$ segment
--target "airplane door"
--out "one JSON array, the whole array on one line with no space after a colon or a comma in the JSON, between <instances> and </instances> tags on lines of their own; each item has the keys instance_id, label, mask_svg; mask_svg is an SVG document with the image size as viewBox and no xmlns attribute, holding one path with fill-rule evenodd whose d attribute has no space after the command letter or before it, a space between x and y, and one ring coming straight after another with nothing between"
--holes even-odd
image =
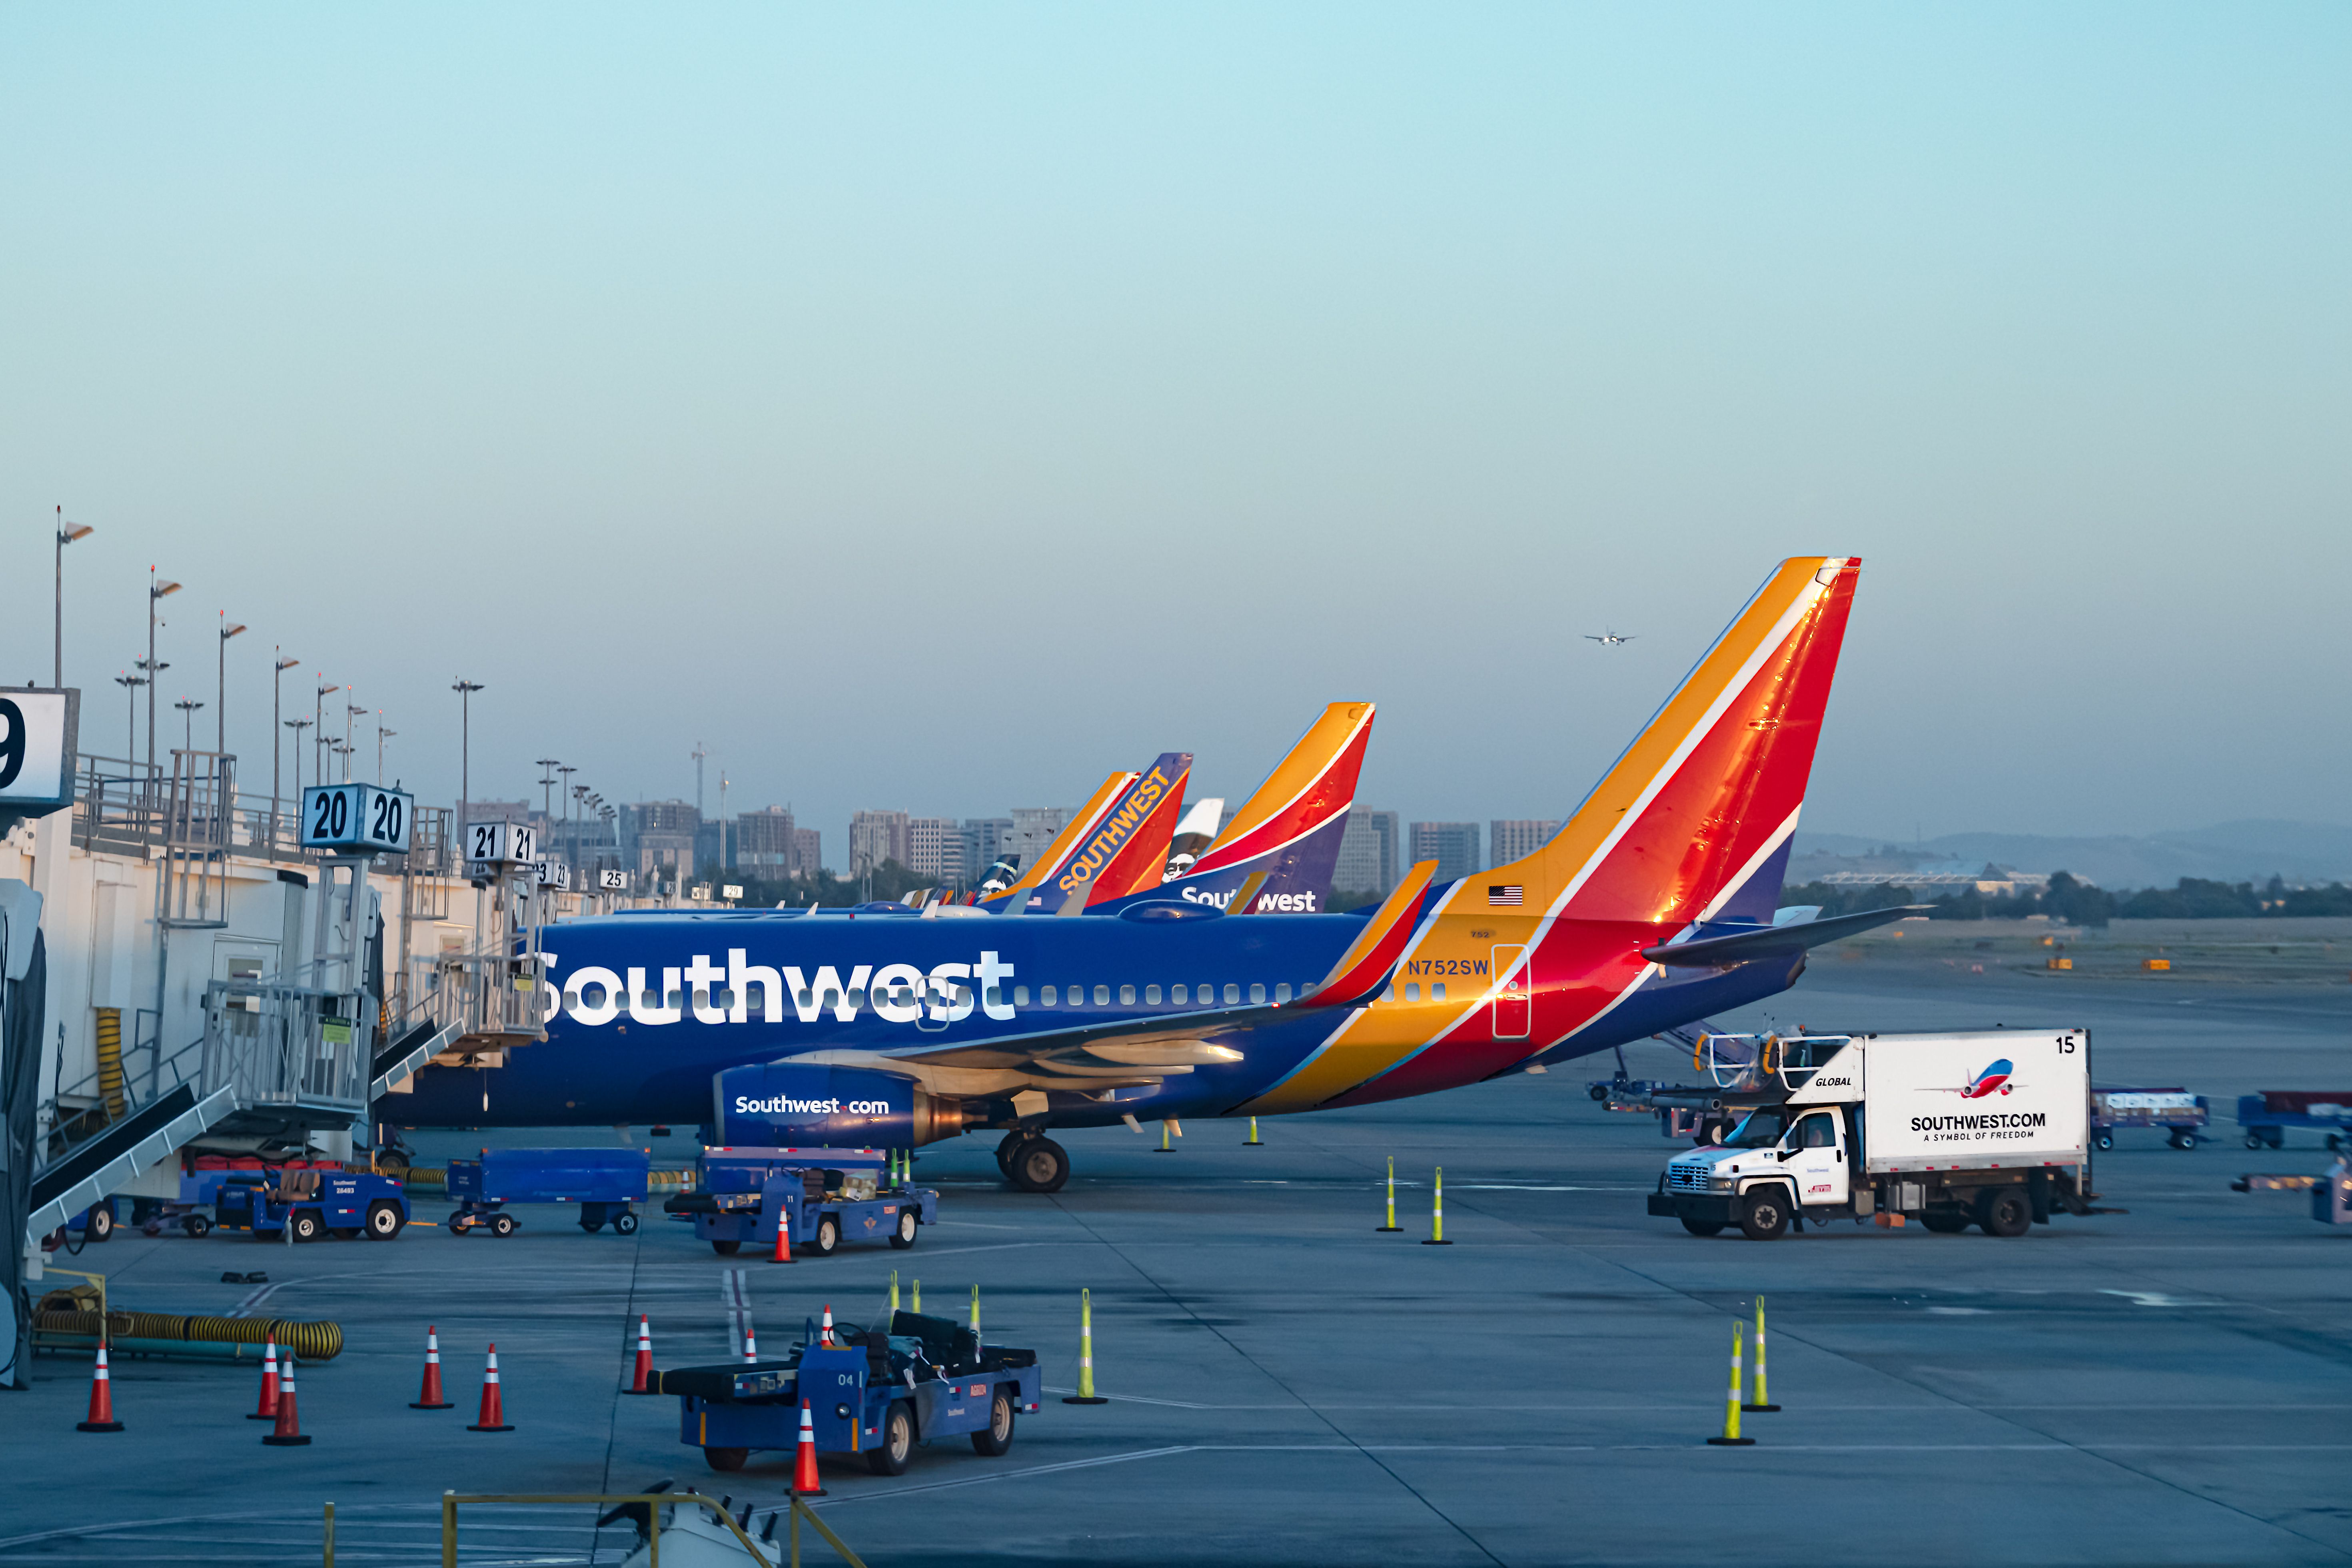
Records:
<instances>
[{"instance_id":1,"label":"airplane door","mask_svg":"<svg viewBox=\"0 0 2352 1568\"><path fill-rule=\"evenodd\" d=\"M1492 1005L1493 1036L1499 1039L1527 1038L1530 1031L1531 1005L1527 963L1528 948L1523 945L1496 945L1490 951L1496 984Z\"/></svg>"}]
</instances>

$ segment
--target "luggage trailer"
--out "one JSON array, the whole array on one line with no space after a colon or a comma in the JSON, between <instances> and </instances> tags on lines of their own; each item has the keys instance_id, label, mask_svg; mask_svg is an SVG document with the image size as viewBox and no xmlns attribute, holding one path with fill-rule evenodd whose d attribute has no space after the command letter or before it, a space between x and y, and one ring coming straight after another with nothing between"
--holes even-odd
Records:
<instances>
[{"instance_id":1,"label":"luggage trailer","mask_svg":"<svg viewBox=\"0 0 2352 1568\"><path fill-rule=\"evenodd\" d=\"M832 1255L844 1242L887 1239L895 1249L913 1247L922 1226L938 1223L939 1194L934 1190L881 1185L889 1156L875 1150L735 1147L710 1147L702 1157L697 1191L673 1195L662 1205L670 1217L692 1222L697 1235L722 1257L738 1253L745 1244L772 1246L781 1212L787 1219L792 1246L821 1257Z\"/></svg>"},{"instance_id":2,"label":"luggage trailer","mask_svg":"<svg viewBox=\"0 0 2352 1568\"><path fill-rule=\"evenodd\" d=\"M447 1164L446 1194L459 1205L445 1222L454 1235L479 1227L500 1238L510 1235L520 1222L502 1206L509 1203L568 1203L579 1205L579 1227L592 1234L609 1224L614 1234L625 1237L636 1232L640 1218L631 1205L646 1201L650 1158L642 1148L484 1150L479 1160L451 1160Z\"/></svg>"}]
</instances>

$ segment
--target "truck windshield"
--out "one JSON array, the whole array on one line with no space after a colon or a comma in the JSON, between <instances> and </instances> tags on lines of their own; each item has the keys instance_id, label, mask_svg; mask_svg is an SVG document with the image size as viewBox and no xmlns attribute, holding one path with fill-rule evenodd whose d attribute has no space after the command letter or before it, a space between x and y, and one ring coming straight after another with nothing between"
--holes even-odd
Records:
<instances>
[{"instance_id":1,"label":"truck windshield","mask_svg":"<svg viewBox=\"0 0 2352 1568\"><path fill-rule=\"evenodd\" d=\"M1778 1144L1786 1128L1786 1121L1781 1111L1761 1110L1750 1112L1725 1141L1727 1146L1752 1148L1772 1147Z\"/></svg>"}]
</instances>

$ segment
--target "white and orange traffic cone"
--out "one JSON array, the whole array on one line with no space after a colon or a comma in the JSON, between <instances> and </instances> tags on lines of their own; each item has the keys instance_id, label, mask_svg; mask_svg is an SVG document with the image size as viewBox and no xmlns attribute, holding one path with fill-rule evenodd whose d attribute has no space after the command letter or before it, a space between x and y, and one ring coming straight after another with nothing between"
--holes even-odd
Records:
<instances>
[{"instance_id":1,"label":"white and orange traffic cone","mask_svg":"<svg viewBox=\"0 0 2352 1568\"><path fill-rule=\"evenodd\" d=\"M278 1370L277 1352L273 1335L266 1343L257 1410L247 1415L247 1419L275 1421L278 1394Z\"/></svg>"},{"instance_id":2,"label":"white and orange traffic cone","mask_svg":"<svg viewBox=\"0 0 2352 1568\"><path fill-rule=\"evenodd\" d=\"M495 1344L491 1343L488 1347L478 1422L467 1426L467 1430L480 1432L504 1432L515 1429L503 1419L501 1389Z\"/></svg>"},{"instance_id":3,"label":"white and orange traffic cone","mask_svg":"<svg viewBox=\"0 0 2352 1568\"><path fill-rule=\"evenodd\" d=\"M789 1232L789 1210L780 1203L772 1263L787 1264L793 1262Z\"/></svg>"},{"instance_id":4,"label":"white and orange traffic cone","mask_svg":"<svg viewBox=\"0 0 2352 1568\"><path fill-rule=\"evenodd\" d=\"M111 1402L110 1368L106 1343L102 1338L98 1347L87 1419L77 1424L77 1431L97 1433L121 1432L124 1426L115 1418Z\"/></svg>"},{"instance_id":5,"label":"white and orange traffic cone","mask_svg":"<svg viewBox=\"0 0 2352 1568\"><path fill-rule=\"evenodd\" d=\"M755 1363L758 1359L755 1331L748 1323L745 1329L743 1355L746 1363Z\"/></svg>"},{"instance_id":6,"label":"white and orange traffic cone","mask_svg":"<svg viewBox=\"0 0 2352 1568\"><path fill-rule=\"evenodd\" d=\"M444 1396L441 1365L437 1344L437 1327L428 1324L427 1343L419 1399L411 1403L410 1408L435 1410L455 1407Z\"/></svg>"},{"instance_id":7,"label":"white and orange traffic cone","mask_svg":"<svg viewBox=\"0 0 2352 1568\"><path fill-rule=\"evenodd\" d=\"M649 1394L656 1392L650 1385L652 1372L652 1352L648 1321L646 1314L640 1314L635 1358L633 1385L625 1392L631 1394Z\"/></svg>"},{"instance_id":8,"label":"white and orange traffic cone","mask_svg":"<svg viewBox=\"0 0 2352 1568\"><path fill-rule=\"evenodd\" d=\"M829 1303L823 1308L823 1314L819 1329L819 1344L829 1347L835 1345L834 1321Z\"/></svg>"},{"instance_id":9,"label":"white and orange traffic cone","mask_svg":"<svg viewBox=\"0 0 2352 1568\"><path fill-rule=\"evenodd\" d=\"M800 1497L824 1496L817 1467L817 1457L810 1403L803 1399L794 1476L792 1489L793 1494Z\"/></svg>"},{"instance_id":10,"label":"white and orange traffic cone","mask_svg":"<svg viewBox=\"0 0 2352 1568\"><path fill-rule=\"evenodd\" d=\"M273 1432L265 1435L261 1440L267 1446L289 1447L308 1446L313 1439L300 1432L295 1379L295 1356L289 1349L281 1361L276 1423Z\"/></svg>"}]
</instances>

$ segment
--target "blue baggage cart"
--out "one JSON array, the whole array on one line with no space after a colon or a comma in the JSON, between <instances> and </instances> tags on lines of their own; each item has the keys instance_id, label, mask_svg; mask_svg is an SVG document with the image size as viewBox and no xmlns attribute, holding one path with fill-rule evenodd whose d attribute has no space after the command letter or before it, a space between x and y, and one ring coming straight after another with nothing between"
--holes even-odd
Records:
<instances>
[{"instance_id":1,"label":"blue baggage cart","mask_svg":"<svg viewBox=\"0 0 2352 1568\"><path fill-rule=\"evenodd\" d=\"M509 1203L570 1203L579 1205L579 1227L591 1234L609 1225L616 1235L634 1235L640 1220L632 1205L646 1198L650 1162L647 1152L637 1148L485 1150L478 1160L451 1160L447 1164L446 1192L459 1205L446 1223L453 1233L462 1235L478 1226L501 1238L511 1234L520 1222L503 1208Z\"/></svg>"},{"instance_id":2,"label":"blue baggage cart","mask_svg":"<svg viewBox=\"0 0 2352 1568\"><path fill-rule=\"evenodd\" d=\"M885 1329L835 1326L833 1344L820 1343L817 1324L807 1322L802 1342L779 1359L682 1368L656 1373L657 1391L679 1396L682 1443L699 1447L713 1470L740 1470L754 1450L793 1451L798 1441L803 1406L806 1404L819 1453L862 1455L877 1475L903 1474L915 1444L964 1435L982 1456L998 1457L1011 1449L1018 1416L1039 1410L1043 1376L1034 1351L983 1344L974 1331L950 1320L898 1311Z\"/></svg>"},{"instance_id":3,"label":"blue baggage cart","mask_svg":"<svg viewBox=\"0 0 2352 1568\"><path fill-rule=\"evenodd\" d=\"M697 1234L722 1256L735 1255L747 1241L757 1247L772 1246L781 1215L785 1219L793 1248L829 1257L845 1241L887 1239L895 1249L914 1247L922 1226L938 1223L939 1193L887 1184L887 1154L879 1151L732 1148L709 1149L702 1159L696 1191L669 1197L662 1206L674 1218L692 1221Z\"/></svg>"},{"instance_id":4,"label":"blue baggage cart","mask_svg":"<svg viewBox=\"0 0 2352 1568\"><path fill-rule=\"evenodd\" d=\"M2123 1128L2162 1128L2168 1130L2170 1147L2192 1151L2200 1141L2199 1134L2210 1121L2208 1099L2179 1088L2117 1088L2094 1089L2091 1098L2090 1131L2095 1147L2103 1151L2114 1148L2114 1131Z\"/></svg>"},{"instance_id":5,"label":"blue baggage cart","mask_svg":"<svg viewBox=\"0 0 2352 1568\"><path fill-rule=\"evenodd\" d=\"M293 1241L309 1242L331 1232L346 1239L364 1235L370 1240L397 1239L404 1232L410 1215L409 1202L400 1183L376 1174L311 1169L275 1172L231 1171L218 1185L213 1202L217 1229L249 1233L257 1238L290 1232Z\"/></svg>"},{"instance_id":6,"label":"blue baggage cart","mask_svg":"<svg viewBox=\"0 0 2352 1568\"><path fill-rule=\"evenodd\" d=\"M2325 1146L2332 1151L2343 1147L2346 1133L2352 1131L2352 1091L2266 1091L2239 1097L2236 1115L2246 1148L2281 1148L2286 1129L2306 1129L2323 1131Z\"/></svg>"}]
</instances>

